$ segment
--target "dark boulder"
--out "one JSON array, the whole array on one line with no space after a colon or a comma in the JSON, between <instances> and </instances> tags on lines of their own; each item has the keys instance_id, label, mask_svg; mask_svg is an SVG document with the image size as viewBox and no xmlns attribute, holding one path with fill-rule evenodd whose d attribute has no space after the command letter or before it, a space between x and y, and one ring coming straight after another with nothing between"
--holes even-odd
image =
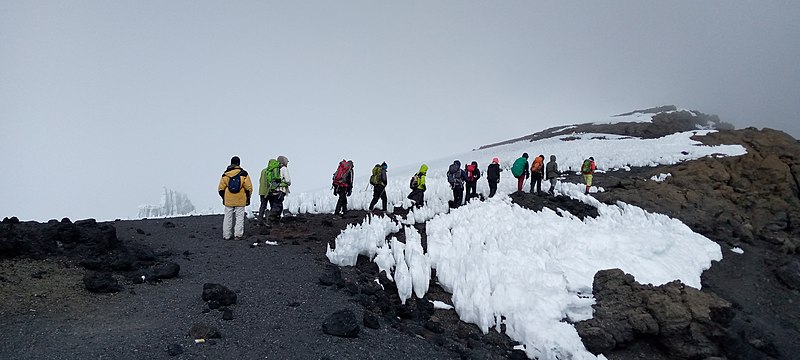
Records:
<instances>
[{"instance_id":1,"label":"dark boulder","mask_svg":"<svg viewBox=\"0 0 800 360\"><path fill-rule=\"evenodd\" d=\"M792 260L787 264L780 267L775 270L775 274L780 281L788 287L795 290L800 290L800 261L796 260Z\"/></svg>"},{"instance_id":2,"label":"dark boulder","mask_svg":"<svg viewBox=\"0 0 800 360\"><path fill-rule=\"evenodd\" d=\"M203 285L202 299L208 303L209 308L214 309L225 306L236 304L237 300L237 295L235 292L220 284L211 283L207 283Z\"/></svg>"},{"instance_id":3,"label":"dark boulder","mask_svg":"<svg viewBox=\"0 0 800 360\"><path fill-rule=\"evenodd\" d=\"M171 262L165 262L165 263L157 265L153 268L153 276L157 279L169 279L174 278L178 276L180 271L180 267L177 263Z\"/></svg>"},{"instance_id":4,"label":"dark boulder","mask_svg":"<svg viewBox=\"0 0 800 360\"><path fill-rule=\"evenodd\" d=\"M365 327L373 329L378 329L380 328L380 324L379 317L373 313L365 310L363 313L363 323Z\"/></svg>"},{"instance_id":5,"label":"dark boulder","mask_svg":"<svg viewBox=\"0 0 800 360\"><path fill-rule=\"evenodd\" d=\"M650 285L642 285L635 282L632 276L624 273L620 269L601 270L595 275L593 292L597 302L593 307L595 311L594 318L576 323L576 328L588 350L596 354L624 348L637 341L645 342L654 339L666 353L682 358L704 358L724 355L722 347L729 332L726 327L733 315L733 309L731 304L715 295L685 286L677 281L655 287Z\"/></svg>"},{"instance_id":6,"label":"dark boulder","mask_svg":"<svg viewBox=\"0 0 800 360\"><path fill-rule=\"evenodd\" d=\"M319 283L323 285L328 286L343 284L343 281L340 268L337 266L329 266L327 272L319 276Z\"/></svg>"},{"instance_id":7,"label":"dark boulder","mask_svg":"<svg viewBox=\"0 0 800 360\"><path fill-rule=\"evenodd\" d=\"M344 309L334 313L324 320L322 327L323 332L326 334L335 336L352 338L357 337L360 331L360 328L355 315L352 310Z\"/></svg>"},{"instance_id":8,"label":"dark boulder","mask_svg":"<svg viewBox=\"0 0 800 360\"><path fill-rule=\"evenodd\" d=\"M83 278L84 287L88 291L96 293L113 293L123 290L116 279L114 279L110 272L87 272Z\"/></svg>"}]
</instances>

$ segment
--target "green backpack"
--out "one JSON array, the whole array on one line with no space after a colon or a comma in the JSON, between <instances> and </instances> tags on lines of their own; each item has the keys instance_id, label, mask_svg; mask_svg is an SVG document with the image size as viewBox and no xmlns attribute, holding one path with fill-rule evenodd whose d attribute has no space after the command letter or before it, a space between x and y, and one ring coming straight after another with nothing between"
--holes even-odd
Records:
<instances>
[{"instance_id":1,"label":"green backpack","mask_svg":"<svg viewBox=\"0 0 800 360\"><path fill-rule=\"evenodd\" d=\"M591 174L591 160L587 159L583 162L581 169L581 172L584 174Z\"/></svg>"},{"instance_id":2,"label":"green backpack","mask_svg":"<svg viewBox=\"0 0 800 360\"><path fill-rule=\"evenodd\" d=\"M275 192L281 183L280 164L276 159L270 159L268 163L267 170L267 176L266 180L267 188L267 194Z\"/></svg>"},{"instance_id":3,"label":"green backpack","mask_svg":"<svg viewBox=\"0 0 800 360\"><path fill-rule=\"evenodd\" d=\"M372 170L372 174L370 178L370 184L374 186L379 185L385 185L381 183L381 175L382 169L381 165L377 164Z\"/></svg>"}]
</instances>

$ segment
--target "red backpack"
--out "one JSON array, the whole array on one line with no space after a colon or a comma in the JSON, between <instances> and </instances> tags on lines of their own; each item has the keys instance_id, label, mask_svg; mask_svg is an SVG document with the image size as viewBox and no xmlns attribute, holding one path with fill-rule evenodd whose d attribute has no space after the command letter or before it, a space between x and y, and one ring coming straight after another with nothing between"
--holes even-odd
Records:
<instances>
[{"instance_id":1,"label":"red backpack","mask_svg":"<svg viewBox=\"0 0 800 360\"><path fill-rule=\"evenodd\" d=\"M471 164L466 165L467 181L472 182L473 182L476 180L474 174L474 173L476 169L475 165Z\"/></svg>"},{"instance_id":2,"label":"red backpack","mask_svg":"<svg viewBox=\"0 0 800 360\"><path fill-rule=\"evenodd\" d=\"M349 185L348 183L343 181L345 174L350 170L348 162L346 160L342 160L339 164L337 169L333 176L333 187L348 187Z\"/></svg>"}]
</instances>

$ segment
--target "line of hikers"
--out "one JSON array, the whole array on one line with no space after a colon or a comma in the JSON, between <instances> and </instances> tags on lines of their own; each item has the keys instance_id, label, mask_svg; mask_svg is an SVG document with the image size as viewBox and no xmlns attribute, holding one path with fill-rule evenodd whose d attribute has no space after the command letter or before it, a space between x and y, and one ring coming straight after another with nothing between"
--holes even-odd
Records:
<instances>
[{"instance_id":1,"label":"line of hikers","mask_svg":"<svg viewBox=\"0 0 800 360\"><path fill-rule=\"evenodd\" d=\"M518 181L517 187L518 191L522 191L526 179L531 178L530 192L540 194L542 193L541 188L542 180L547 179L550 183L549 194L553 195L558 176L563 173L559 171L555 155L550 155L550 161L545 165L543 165L545 157L542 155L537 156L529 168L529 157L528 153L523 153L521 157L515 160L512 166L512 174ZM596 169L596 165L593 157L589 157L581 164L581 173L584 177L586 187L585 192L588 196L592 183L593 175Z\"/></svg>"},{"instance_id":2,"label":"line of hikers","mask_svg":"<svg viewBox=\"0 0 800 360\"><path fill-rule=\"evenodd\" d=\"M248 174L240 165L239 156L234 156L219 182L218 191L223 200L225 208L223 223L223 238L226 240L243 238L245 207L249 205L253 187ZM289 159L285 156L279 156L274 159L270 159L266 168L261 171L259 182L260 205L257 220L267 227L279 220L283 210L283 202L291 184L288 168ZM559 172L555 154L551 155L548 163L544 165L544 155L538 155L529 167L528 153L523 153L521 157L515 160L511 168L512 175L517 179L517 191L522 191L525 180L531 178L530 192L540 194L542 180L547 179L550 183L549 194L553 195ZM448 168L447 179L453 192L453 199L449 204L451 208L459 207L464 202L464 191L466 188L466 201L483 197L477 193L477 183L482 175L477 162L473 161L462 168L460 160L455 160ZM333 194L338 197L333 215L344 215L347 211L347 198L352 195L354 176L354 165L352 160L341 160L333 175L332 182ZM368 208L371 212L380 199L383 211L387 211L387 197L386 193L388 165L384 162L373 167L369 182L373 187L373 196ZM409 184L411 191L407 198L413 201L415 207L423 207L428 165L422 164L418 172L413 175ZM486 177L490 189L489 198L496 194L501 172L500 161L496 156L487 168ZM596 168L593 157L589 157L582 163L581 170L585 180L587 195L592 184L592 178ZM266 212L268 203L270 208L269 217Z\"/></svg>"}]
</instances>

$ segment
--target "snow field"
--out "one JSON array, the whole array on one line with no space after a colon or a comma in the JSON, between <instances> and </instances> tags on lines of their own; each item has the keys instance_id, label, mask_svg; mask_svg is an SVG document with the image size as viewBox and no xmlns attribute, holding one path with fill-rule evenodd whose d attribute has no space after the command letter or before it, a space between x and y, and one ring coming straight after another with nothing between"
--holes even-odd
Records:
<instances>
[{"instance_id":1,"label":"snow field","mask_svg":"<svg viewBox=\"0 0 800 360\"><path fill-rule=\"evenodd\" d=\"M353 264L358 254L376 254L374 261L395 280L402 302L413 295L421 298L426 291L432 268L436 270L438 283L452 295L453 305L462 320L476 324L485 332L501 323L501 316L505 318L506 334L525 345L528 356L546 359L572 357L578 359L595 359L585 349L573 326L562 320L579 321L591 318L591 291L594 274L601 269L618 268L633 275L639 282L657 285L678 279L688 285L700 288L700 274L723 256L717 244L693 232L679 221L622 203L612 206L598 204L600 217L583 221L571 215L560 216L550 209L534 212L512 204L509 197L504 196L470 204L433 218L426 224L428 253L423 253L419 235L413 227L405 226L406 245L392 238L391 244L385 240L386 230L395 228L386 217L369 217L363 224L346 229L336 240L336 250L329 250L328 255L332 262L343 265L346 258ZM376 237L370 241L364 239L370 234ZM354 244L364 244L367 248L360 249ZM380 248L372 250L376 243Z\"/></svg>"}]
</instances>

